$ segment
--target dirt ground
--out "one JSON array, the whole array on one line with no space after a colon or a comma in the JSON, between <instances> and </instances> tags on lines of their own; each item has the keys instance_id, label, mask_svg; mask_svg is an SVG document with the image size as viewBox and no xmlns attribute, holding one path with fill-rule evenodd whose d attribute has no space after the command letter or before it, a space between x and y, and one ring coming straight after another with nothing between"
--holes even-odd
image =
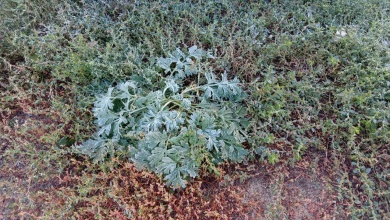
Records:
<instances>
[{"instance_id":1,"label":"dirt ground","mask_svg":"<svg viewBox=\"0 0 390 220\"><path fill-rule=\"evenodd\" d=\"M52 205L60 205L62 199L58 199L59 204L50 204L55 198L56 190L64 190L65 185L59 183L61 173L57 169L55 158L46 158L42 152L49 150L47 143L51 142L49 134L59 130L60 120L56 115L49 114L45 116L25 113L19 110L9 117L3 118L1 130L5 138L0 137L0 187L0 219L16 219L27 214L33 218L45 215L46 207ZM281 164L272 166L259 163L248 165L240 171L225 172L225 178L221 181L214 184L211 188L217 185L219 189L205 189L214 193L233 189L223 185L233 185L241 193L242 203L249 205L246 215L249 219L290 219L294 220L307 219L334 219L336 198L335 193L332 189L332 181L326 174L323 164L319 162L321 158L310 158L306 156L303 160L292 165ZM50 199L44 196L49 194L54 196ZM342 219L338 213L338 219Z\"/></svg>"},{"instance_id":2,"label":"dirt ground","mask_svg":"<svg viewBox=\"0 0 390 220\"><path fill-rule=\"evenodd\" d=\"M275 169L273 174L260 173L254 177L249 179L244 186L246 190L244 201L256 201L258 205L252 211L249 215L251 219L290 219L294 220L311 219L333 219L334 213L334 205L336 201L332 188L326 176L322 176L315 172L313 172L313 168L308 167L310 164L304 161L295 165L295 167L282 167Z\"/></svg>"}]
</instances>

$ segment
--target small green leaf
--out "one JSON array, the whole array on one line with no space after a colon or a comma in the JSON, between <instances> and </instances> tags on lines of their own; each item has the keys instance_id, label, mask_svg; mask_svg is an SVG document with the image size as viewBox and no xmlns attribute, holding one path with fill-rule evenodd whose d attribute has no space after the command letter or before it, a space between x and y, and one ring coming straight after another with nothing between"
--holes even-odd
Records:
<instances>
[{"instance_id":1,"label":"small green leaf","mask_svg":"<svg viewBox=\"0 0 390 220\"><path fill-rule=\"evenodd\" d=\"M64 137L62 138L57 142L57 146L68 146L68 147L74 144L75 142L75 140L71 139L66 138L68 137Z\"/></svg>"},{"instance_id":2,"label":"small green leaf","mask_svg":"<svg viewBox=\"0 0 390 220\"><path fill-rule=\"evenodd\" d=\"M267 157L268 162L273 165L278 162L279 162L279 154L274 153L270 153Z\"/></svg>"}]
</instances>

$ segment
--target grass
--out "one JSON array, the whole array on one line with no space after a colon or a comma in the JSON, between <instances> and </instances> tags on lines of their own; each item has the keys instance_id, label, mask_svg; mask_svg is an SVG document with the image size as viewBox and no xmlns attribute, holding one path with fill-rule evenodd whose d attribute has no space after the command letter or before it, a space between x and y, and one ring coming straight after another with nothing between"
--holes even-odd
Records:
<instances>
[{"instance_id":1,"label":"grass","mask_svg":"<svg viewBox=\"0 0 390 220\"><path fill-rule=\"evenodd\" d=\"M273 219L300 219L289 199L294 187L302 187L288 181L315 178L322 179L332 204L321 210L322 218L351 219L389 219L390 192L389 170L390 104L390 31L389 4L386 0L290 1L153 1L148 3L125 1L43 1L5 0L0 2L0 148L1 155L0 166L0 216L7 219L60 218L113 218L117 219L136 218L186 219L195 218L224 219L254 217ZM250 112L251 124L251 146L258 150L246 165L227 164L218 168L219 176L203 174L184 190L172 191L165 187L161 177L137 169L130 163L117 159L96 165L75 152L73 145L88 139L95 129L91 109L95 96L116 82L139 77L147 80L157 76L152 66L157 57L162 57L177 47L185 48L193 45L212 51L217 59L204 65L240 78L249 94L246 105ZM258 204L261 199L247 194L254 180L272 186L263 191L274 200ZM307 172L316 173L316 177L310 176ZM278 158L270 161L269 155ZM257 213L250 213L257 206Z\"/></svg>"}]
</instances>

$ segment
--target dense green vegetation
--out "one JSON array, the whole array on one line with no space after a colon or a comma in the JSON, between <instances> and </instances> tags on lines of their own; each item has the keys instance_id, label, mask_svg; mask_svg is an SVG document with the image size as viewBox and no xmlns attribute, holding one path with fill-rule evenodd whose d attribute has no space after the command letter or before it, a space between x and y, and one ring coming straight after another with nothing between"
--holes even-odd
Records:
<instances>
[{"instance_id":1,"label":"dense green vegetation","mask_svg":"<svg viewBox=\"0 0 390 220\"><path fill-rule=\"evenodd\" d=\"M185 187L187 177L196 178L201 164L207 164L207 169L214 169L215 165L226 160L234 162L243 161L248 153L242 144L249 137L245 130L245 110L240 104L246 96L239 84L237 77L232 80L227 80L227 73L222 74L222 79L218 80L214 72L195 67L195 63L205 56L206 52L193 46L189 48L188 55L178 49L167 58L159 58L157 64L166 75L160 75L159 79L155 80L147 86L139 87L147 79L139 80L131 80L119 83L116 87L110 87L107 93L98 97L93 110L99 130L95 133L94 137L83 143L78 149L98 162L107 160L107 156L120 154L134 162L140 169L145 167L159 174L163 174L167 184L176 187ZM192 84L188 86L184 86L188 78ZM156 89L148 92L147 87ZM195 76L198 80L189 78Z\"/></svg>"},{"instance_id":2,"label":"dense green vegetation","mask_svg":"<svg viewBox=\"0 0 390 220\"><path fill-rule=\"evenodd\" d=\"M337 197L333 214L335 218L380 219L389 218L390 192L390 18L389 3L385 0L239 1L218 0L212 1L168 1L86 0L82 1L2 0L0 6L0 120L1 183L5 217L85 217L90 214L97 218L107 217L113 213L129 217L187 218L198 211L189 210L187 215L180 216L172 204L180 200L180 196L201 197L195 182L222 176L223 164L240 162L269 166L293 166L307 156L314 164L320 161L331 165L326 171ZM161 183L164 178L171 184L184 187L184 179L191 184L187 190L171 191ZM20 199L12 187L27 184L28 199ZM142 207L134 195L143 195L153 205ZM154 172L136 171L128 161L133 162ZM149 193L141 186L153 184L159 189ZM123 171L131 173L129 177L112 182ZM80 149L100 163L95 164L80 154ZM43 200L50 187L58 192ZM62 180L57 184L48 184L54 176ZM205 200L198 198L199 207L206 207ZM130 186L135 187L131 193L120 191ZM230 213L225 216L230 219L238 213ZM133 118L127 111L137 111Z\"/></svg>"}]
</instances>

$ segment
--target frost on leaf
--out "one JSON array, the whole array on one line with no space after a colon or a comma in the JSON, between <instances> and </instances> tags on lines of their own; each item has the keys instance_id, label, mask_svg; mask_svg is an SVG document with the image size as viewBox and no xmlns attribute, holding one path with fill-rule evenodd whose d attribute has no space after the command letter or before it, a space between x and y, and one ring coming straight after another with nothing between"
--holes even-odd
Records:
<instances>
[{"instance_id":1,"label":"frost on leaf","mask_svg":"<svg viewBox=\"0 0 390 220\"><path fill-rule=\"evenodd\" d=\"M185 180L184 181L182 177L179 169L174 169L172 172L165 176L164 180L168 181L166 182L168 186L173 186L175 188L185 188L186 181Z\"/></svg>"},{"instance_id":2,"label":"frost on leaf","mask_svg":"<svg viewBox=\"0 0 390 220\"><path fill-rule=\"evenodd\" d=\"M174 93L178 92L180 87L179 86L175 81L175 80L171 78L167 78L169 79L166 79L165 83L166 85L166 89L168 89L172 91Z\"/></svg>"},{"instance_id":3,"label":"frost on leaf","mask_svg":"<svg viewBox=\"0 0 390 220\"><path fill-rule=\"evenodd\" d=\"M245 159L248 152L243 146L247 136L245 129L246 120L241 101L245 95L237 78L229 79L227 73L217 76L210 70L206 72L200 68L199 62L212 57L209 53L196 46L191 46L187 52L177 49L164 58L158 58L156 64L156 74L158 70L162 74L155 77L156 82L130 81L118 82L117 86L108 88L106 93L96 96L93 110L96 121L97 130L93 137L77 147L80 152L91 157L96 163L119 154L127 156L139 168L145 168L163 176L168 186L175 188L184 186L189 179L197 177L199 169L203 166L211 166L205 162L217 164L224 161L240 162ZM197 77L189 77L197 73Z\"/></svg>"}]
</instances>

